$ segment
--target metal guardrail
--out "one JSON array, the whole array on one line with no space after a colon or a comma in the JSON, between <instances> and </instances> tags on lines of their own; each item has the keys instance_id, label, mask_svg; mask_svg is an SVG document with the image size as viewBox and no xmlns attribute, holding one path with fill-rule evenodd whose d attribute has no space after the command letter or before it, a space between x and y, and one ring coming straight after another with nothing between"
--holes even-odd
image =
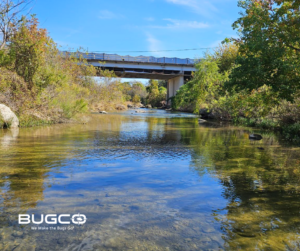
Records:
<instances>
[{"instance_id":1,"label":"metal guardrail","mask_svg":"<svg viewBox=\"0 0 300 251\"><path fill-rule=\"evenodd\" d=\"M111 61L131 62L152 63L169 64L190 65L194 65L196 61L192 59L186 58L187 59L175 58L162 57L158 58L151 56L139 56L135 57L127 55L128 56L122 56L115 54L95 53L80 53L80 55L84 58L88 60ZM66 53L70 53L68 52L63 52Z\"/></svg>"}]
</instances>

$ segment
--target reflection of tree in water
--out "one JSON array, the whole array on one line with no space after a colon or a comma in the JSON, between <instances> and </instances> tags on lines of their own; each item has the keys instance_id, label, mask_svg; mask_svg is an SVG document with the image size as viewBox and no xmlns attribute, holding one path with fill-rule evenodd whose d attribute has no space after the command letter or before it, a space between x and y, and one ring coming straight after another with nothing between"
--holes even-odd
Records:
<instances>
[{"instance_id":1,"label":"reflection of tree in water","mask_svg":"<svg viewBox=\"0 0 300 251\"><path fill-rule=\"evenodd\" d=\"M186 143L194 145L194 151L192 163L193 168L201 175L207 170L212 174L218 177L224 188L223 197L228 200L227 207L215 211L214 215L216 220L221 222L225 235L226 247L230 250L240 249L245 250L272 250L276 249L281 250L289 249L296 250L300 249L299 235L300 219L299 215L300 203L300 190L299 183L300 179L299 152L292 148L280 149L273 138L259 142L249 142L247 133L242 130L218 129L207 130L202 128L194 131L184 131Z\"/></svg>"},{"instance_id":2,"label":"reflection of tree in water","mask_svg":"<svg viewBox=\"0 0 300 251\"><path fill-rule=\"evenodd\" d=\"M101 146L94 149L97 151L107 153L109 157L114 157L114 155L123 154L119 148L132 150L134 146L150 154L152 151L146 148L155 149L156 146L161 148L162 144L177 144L178 139L172 139L178 137L178 133L166 134L159 125L164 123L165 119L153 119L115 115L101 116L101 119L93 120L86 125L59 125L47 127L20 129L20 133L7 130L0 131L0 184L2 220L7 220L11 214L14 220L16 215L36 207L38 202L44 200L43 193L45 189L49 184L46 183L50 171L59 172L59 168L63 166L65 161L74 158L79 158L92 152L91 146L91 142ZM132 126L137 126L137 135L131 134ZM145 130L145 134L140 137L140 130ZM107 150L108 145L112 145L114 149ZM137 155L139 150L135 148ZM127 127L128 131L124 133Z\"/></svg>"},{"instance_id":3,"label":"reflection of tree in water","mask_svg":"<svg viewBox=\"0 0 300 251\"><path fill-rule=\"evenodd\" d=\"M164 159L192 155L191 167L201 175L208 171L212 175L217 176L224 188L223 196L229 201L227 207L217 210L213 213L217 221L221 222L224 233L227 248L233 250L240 248L251 250L257 247L263 250L264 247L284 249L288 247L295 248L297 244L297 233L299 226L299 211L300 205L298 185L300 176L299 160L299 152L289 149L283 149L273 136L266 136L263 141L252 142L248 139L249 131L232 127L203 126L199 127L197 120L184 118L132 118L125 121L128 131L124 133L119 131L110 136L109 141L107 135L97 132L95 143L96 154L117 158L126 157L160 157Z\"/></svg>"},{"instance_id":4,"label":"reflection of tree in water","mask_svg":"<svg viewBox=\"0 0 300 251\"><path fill-rule=\"evenodd\" d=\"M198 125L197 119L177 118L163 118L113 115L108 115L84 125L68 125L20 130L19 136L10 138L6 136L4 145L0 146L0 186L2 198L0 210L2 214L1 223L7 224L8 215L14 210L19 211L13 214L14 221L17 213L24 212L36 206L38 202L44 199L43 194L50 171L57 172L70 159L79 160L88 156L101 159L134 158L138 159L149 157L165 160L192 156L191 169L202 175L207 172L217 177L224 188L223 196L228 200L227 206L213 212L216 220L221 222L227 249L235 250L239 248L247 250L262 249L296 249L299 226L299 189L298 185L300 180L299 151L280 147L274 138L257 142L249 142L247 131L231 127L203 126ZM0 140L3 135L0 131Z\"/></svg>"}]
</instances>

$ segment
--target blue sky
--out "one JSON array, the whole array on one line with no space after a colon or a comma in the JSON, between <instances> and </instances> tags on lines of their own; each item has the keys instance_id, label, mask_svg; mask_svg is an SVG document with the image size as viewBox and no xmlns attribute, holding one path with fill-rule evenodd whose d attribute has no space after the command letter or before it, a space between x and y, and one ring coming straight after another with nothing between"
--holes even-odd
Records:
<instances>
[{"instance_id":1,"label":"blue sky","mask_svg":"<svg viewBox=\"0 0 300 251\"><path fill-rule=\"evenodd\" d=\"M33 8L31 12L36 14L40 22L40 26L47 29L51 37L64 49L75 49L82 47L91 51L97 51L101 52L108 51L122 55L139 56L137 55L188 58L202 57L204 50L192 51L179 51L157 52L163 50L172 50L198 48L209 48L217 46L225 37L237 36L231 25L239 16L240 10L237 6L237 0L110 0L35 0ZM129 51L155 51L153 52L127 52Z\"/></svg>"},{"instance_id":2,"label":"blue sky","mask_svg":"<svg viewBox=\"0 0 300 251\"><path fill-rule=\"evenodd\" d=\"M110 0L35 0L34 6L31 12L36 14L40 21L40 25L48 30L52 38L65 49L83 47L91 51L111 51L126 55L146 55L191 58L202 56L203 51L165 52L151 52L147 53L133 52L117 52L121 51L147 51L170 50L214 47L226 37L235 36L237 32L232 30L231 24L239 17L238 13L237 0Z\"/></svg>"}]
</instances>

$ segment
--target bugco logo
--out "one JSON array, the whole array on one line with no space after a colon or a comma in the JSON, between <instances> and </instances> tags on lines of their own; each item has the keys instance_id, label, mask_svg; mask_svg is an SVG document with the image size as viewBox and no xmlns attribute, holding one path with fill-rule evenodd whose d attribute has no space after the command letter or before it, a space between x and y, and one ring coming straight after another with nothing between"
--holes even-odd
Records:
<instances>
[{"instance_id":1,"label":"bugco logo","mask_svg":"<svg viewBox=\"0 0 300 251\"><path fill-rule=\"evenodd\" d=\"M60 223L58 224L68 225L72 223L78 225L82 225L86 223L87 219L85 215L83 214L78 213L71 216L70 214L59 214L61 215L53 214L46 214L48 215L41 214L40 218L38 220L36 219L34 214L30 215L31 214L19 214L18 221L19 224L28 224L32 223L38 225L44 223L44 222L48 224L55 224Z\"/></svg>"}]
</instances>

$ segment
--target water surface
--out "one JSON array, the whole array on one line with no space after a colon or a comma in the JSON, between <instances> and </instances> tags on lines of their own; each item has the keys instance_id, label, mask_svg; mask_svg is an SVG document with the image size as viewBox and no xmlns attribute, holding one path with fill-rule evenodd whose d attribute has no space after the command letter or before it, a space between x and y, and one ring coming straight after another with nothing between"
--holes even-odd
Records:
<instances>
[{"instance_id":1,"label":"water surface","mask_svg":"<svg viewBox=\"0 0 300 251\"><path fill-rule=\"evenodd\" d=\"M87 124L71 124L15 130L0 130L0 250L238 250L300 250L300 202L299 198L300 164L300 148L281 142L272 134L262 133L264 139L260 141L249 141L248 136L252 129L214 123L199 124L195 116L188 114L153 110L149 113L136 113L132 110L121 114L93 115ZM19 226L18 215L25 213L38 215L45 214L72 214L81 213L87 215L87 222L82 226L76 226L71 230L33 230L31 225Z\"/></svg>"}]
</instances>

